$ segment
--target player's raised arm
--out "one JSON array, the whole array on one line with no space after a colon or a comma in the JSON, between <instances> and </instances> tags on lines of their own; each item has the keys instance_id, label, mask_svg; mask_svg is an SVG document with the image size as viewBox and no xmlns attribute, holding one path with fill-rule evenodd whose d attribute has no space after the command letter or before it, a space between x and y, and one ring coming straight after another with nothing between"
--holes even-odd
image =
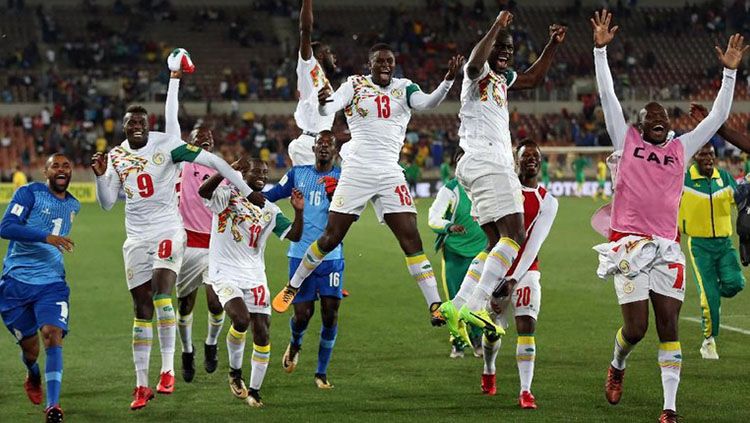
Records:
<instances>
[{"instance_id":1,"label":"player's raised arm","mask_svg":"<svg viewBox=\"0 0 750 423\"><path fill-rule=\"evenodd\" d=\"M507 28L512 21L513 15L508 11L501 11L490 29L478 43L474 47L469 57L466 68L467 75L470 79L474 80L481 76L485 65L492 51L496 38L500 31Z\"/></svg>"},{"instance_id":2,"label":"player's raised arm","mask_svg":"<svg viewBox=\"0 0 750 423\"><path fill-rule=\"evenodd\" d=\"M560 44L564 41L567 29L567 27L559 24L552 24L549 28L549 40L538 59L524 72L518 74L516 80L509 88L509 90L518 90L535 88L541 85L552 63L557 50Z\"/></svg>"},{"instance_id":3,"label":"player's raised arm","mask_svg":"<svg viewBox=\"0 0 750 423\"><path fill-rule=\"evenodd\" d=\"M614 85L607 59L606 47L613 39L619 27L615 26L610 28L612 14L605 9L600 12L595 12L595 17L590 19L593 30L593 37L595 46L594 53L595 68L597 85L605 118L605 122L608 133L616 150L623 149L627 128L627 124L624 118L622 109L614 89Z\"/></svg>"},{"instance_id":4,"label":"player's raised arm","mask_svg":"<svg viewBox=\"0 0 750 423\"><path fill-rule=\"evenodd\" d=\"M343 109L351 103L353 98L354 92L352 81L350 76L332 95L330 86L326 86L321 89L318 94L319 105L318 107L319 113L323 116L331 115Z\"/></svg>"},{"instance_id":5,"label":"player's raised arm","mask_svg":"<svg viewBox=\"0 0 750 423\"><path fill-rule=\"evenodd\" d=\"M719 129L717 133L728 142L743 151L743 152L750 153L750 137L732 128L725 122ZM709 112L707 108L697 103L691 103L689 113L692 118L700 122L706 118Z\"/></svg>"},{"instance_id":6,"label":"player's raised arm","mask_svg":"<svg viewBox=\"0 0 750 423\"><path fill-rule=\"evenodd\" d=\"M516 268L513 274L510 278L518 281L522 278L538 255L540 250L550 231L558 209L558 200L548 193L544 198L541 204L539 215L533 225L533 229L530 234L525 243L523 252L519 258Z\"/></svg>"},{"instance_id":7,"label":"player's raised arm","mask_svg":"<svg viewBox=\"0 0 750 423\"><path fill-rule=\"evenodd\" d=\"M452 86L459 69L463 66L464 60L464 56L456 55L449 60L448 69L444 79L441 83L431 94L423 93L417 84L413 84L407 87L407 102L410 107L415 110L424 110L436 108L446 97Z\"/></svg>"},{"instance_id":8,"label":"player's raised arm","mask_svg":"<svg viewBox=\"0 0 750 423\"><path fill-rule=\"evenodd\" d=\"M176 48L170 54L167 59L167 64L170 71L170 77L165 108L165 131L167 134L181 138L181 131L178 118L178 111L179 107L178 98L180 80L183 73L192 73L195 67L187 51L181 48Z\"/></svg>"},{"instance_id":9,"label":"player's raised arm","mask_svg":"<svg viewBox=\"0 0 750 423\"><path fill-rule=\"evenodd\" d=\"M730 37L727 48L724 52L716 45L717 57L724 67L721 87L710 112L697 126L694 130L680 137L684 145L686 157L692 157L723 125L729 116L732 104L737 70L743 56L750 47L744 44L744 38L739 33Z\"/></svg>"},{"instance_id":10,"label":"player's raised arm","mask_svg":"<svg viewBox=\"0 0 750 423\"><path fill-rule=\"evenodd\" d=\"M301 58L306 61L310 60L313 53L311 44L312 42L313 21L312 0L303 0L300 12L299 32L300 34L300 48L299 50Z\"/></svg>"},{"instance_id":11,"label":"player's raised arm","mask_svg":"<svg viewBox=\"0 0 750 423\"><path fill-rule=\"evenodd\" d=\"M121 182L115 171L107 154L98 152L92 156L91 167L96 177L96 200L103 209L109 211L116 202L121 188Z\"/></svg>"}]
</instances>

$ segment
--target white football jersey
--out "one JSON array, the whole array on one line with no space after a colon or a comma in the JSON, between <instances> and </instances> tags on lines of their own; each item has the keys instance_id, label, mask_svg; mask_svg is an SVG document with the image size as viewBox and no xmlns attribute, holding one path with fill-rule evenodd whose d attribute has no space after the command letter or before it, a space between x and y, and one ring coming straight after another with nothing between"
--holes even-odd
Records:
<instances>
[{"instance_id":1,"label":"white football jersey","mask_svg":"<svg viewBox=\"0 0 750 423\"><path fill-rule=\"evenodd\" d=\"M255 221L250 211L253 206L237 189L231 186L219 186L214 192L210 200L204 200L206 205L213 214L209 252L209 280L225 279L236 283L239 288L246 289L266 282L264 255L267 239L273 233L283 240L291 228L291 223L274 203L267 201L261 211L263 215L259 221Z\"/></svg>"},{"instance_id":2,"label":"white football jersey","mask_svg":"<svg viewBox=\"0 0 750 423\"><path fill-rule=\"evenodd\" d=\"M132 149L127 139L108 153L107 175L115 174L118 179L125 194L125 225L128 238L137 239L147 239L153 234L164 230L181 229L183 224L178 208L176 186L180 172L179 162L192 161L200 152L199 148L185 143L176 136L171 136L162 132L149 132L147 145L137 150Z\"/></svg>"},{"instance_id":3,"label":"white football jersey","mask_svg":"<svg viewBox=\"0 0 750 423\"><path fill-rule=\"evenodd\" d=\"M331 86L322 68L314 56L311 56L310 60L304 61L298 52L298 59L296 71L297 77L297 88L299 92L299 98L294 115L295 121L300 130L317 133L326 130L331 130L336 115L321 116L318 110L318 93L324 86Z\"/></svg>"},{"instance_id":4,"label":"white football jersey","mask_svg":"<svg viewBox=\"0 0 750 423\"><path fill-rule=\"evenodd\" d=\"M372 82L371 76L351 75L339 89L345 97L350 100L344 110L351 136L342 167L366 171L379 174L385 171L398 172L403 171L398 163L401 150L405 140L406 129L411 117L410 96L421 89L409 79L394 78L388 86L382 87Z\"/></svg>"},{"instance_id":5,"label":"white football jersey","mask_svg":"<svg viewBox=\"0 0 750 423\"><path fill-rule=\"evenodd\" d=\"M459 116L461 121L459 130L460 146L466 153L472 153L496 162L500 165L513 168L514 164L509 123L508 100L508 89L516 81L517 75L512 69L499 74L491 70L489 64L485 63L480 76L473 80L468 77L465 65L461 94L461 105Z\"/></svg>"}]
</instances>

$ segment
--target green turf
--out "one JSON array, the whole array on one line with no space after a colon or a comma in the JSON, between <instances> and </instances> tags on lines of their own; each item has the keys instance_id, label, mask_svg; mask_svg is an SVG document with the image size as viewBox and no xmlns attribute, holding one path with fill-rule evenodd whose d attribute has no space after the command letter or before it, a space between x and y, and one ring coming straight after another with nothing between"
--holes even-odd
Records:
<instances>
[{"instance_id":1,"label":"green turf","mask_svg":"<svg viewBox=\"0 0 750 423\"><path fill-rule=\"evenodd\" d=\"M70 422L137 421L241 421L258 417L263 421L397 421L401 420L438 421L469 418L532 422L537 421L655 421L663 405L654 325L630 358L622 403L614 408L606 403L602 388L620 316L611 284L595 277L596 256L590 247L601 240L587 223L597 204L587 199L562 199L557 220L541 255L542 265L543 305L537 332L538 355L533 389L540 409L526 412L517 408L518 377L515 362L515 336L506 336L498 361L498 396L487 397L480 394L481 359L448 359L447 331L429 327L426 305L408 274L398 245L386 227L378 225L370 208L345 241L347 264L345 285L352 295L343 302L336 348L328 374L336 389L322 392L313 385L319 328L318 316L308 330L298 369L292 376L281 371L280 359L289 337L288 316L273 315L271 365L262 390L267 408L255 411L231 396L226 383L227 361L223 335L220 339L220 368L210 376L199 367L194 383L186 384L179 377L175 395L158 397L145 409L134 413L128 409L134 382L131 348L132 305L124 280L121 251L124 235L122 206L107 214L94 205L85 205L72 233L77 250L66 258L71 294L70 316L71 332L65 342L62 405ZM747 419L746 393L750 387L747 363L748 335L724 331L719 339L719 362L704 361L699 356L700 324L681 321L684 364L677 408L687 421L738 421ZM31 405L21 388L24 373L13 338L6 330L0 337L0 422L41 421L41 407ZM266 252L270 288L276 293L287 278L286 246L274 238ZM749 294L724 302L724 323L750 330ZM198 364L202 364L202 341L206 331L205 306L202 295L193 322ZM427 228L426 215L430 200L419 200L420 228L432 261L439 266L431 248L434 237ZM691 273L683 316L699 316L698 302ZM156 383L160 361L156 338L151 363L152 388ZM249 374L249 352L245 352L245 375Z\"/></svg>"}]
</instances>

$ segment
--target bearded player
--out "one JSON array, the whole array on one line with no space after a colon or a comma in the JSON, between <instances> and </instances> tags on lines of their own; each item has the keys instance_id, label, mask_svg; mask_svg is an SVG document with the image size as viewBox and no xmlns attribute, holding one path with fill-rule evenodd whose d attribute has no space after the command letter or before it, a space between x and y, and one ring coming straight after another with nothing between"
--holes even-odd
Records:
<instances>
[{"instance_id":1,"label":"bearded player","mask_svg":"<svg viewBox=\"0 0 750 423\"><path fill-rule=\"evenodd\" d=\"M0 315L5 325L17 340L21 350L21 359L27 369L27 376L23 386L32 404L40 404L42 400L42 377L38 363L40 333L45 349L46 408L45 415L47 423L62 423L64 416L60 404L60 397L63 369L63 339L68 331L69 313L69 287L66 281L63 253L73 251L74 243L69 237L74 218L80 211L80 202L67 191L72 175L72 163L65 155L57 153L50 156L45 165L44 172L47 184L36 182L25 185L16 190L0 223L0 237L10 241L3 263L3 269L0 281Z\"/></svg>"},{"instance_id":2,"label":"bearded player","mask_svg":"<svg viewBox=\"0 0 750 423\"><path fill-rule=\"evenodd\" d=\"M520 389L518 399L519 406L524 409L537 409L536 401L531 391L536 355L535 334L536 324L541 303L541 290L538 254L549 233L557 213L558 202L544 187L539 184L538 177L542 160L541 152L537 144L531 141L525 141L520 144L517 152L519 167L519 177L522 187L526 240L519 250L519 255L509 270L508 283L503 284L496 290L490 303L497 324L505 330L508 326L512 307L517 332L516 359L520 382ZM495 362L501 343L500 337L490 332L483 337L484 359L484 368L481 385L482 391L489 395L495 395L496 391Z\"/></svg>"},{"instance_id":3,"label":"bearded player","mask_svg":"<svg viewBox=\"0 0 750 423\"><path fill-rule=\"evenodd\" d=\"M223 327L224 311L211 286L207 284L208 266L208 250L210 241L211 221L212 215L199 195L198 190L202 183L217 172L213 169L197 163L185 162L180 177L180 188L179 209L185 228L187 239L182 265L176 283L176 287L178 302L177 325L182 343L182 375L185 382L191 382L195 376L194 351L192 336L193 311L199 287L205 286L208 312L208 323L207 334L204 346L204 367L207 373L213 373L218 365L217 351L218 337ZM189 144L199 147L208 152L213 152L214 142L212 131L208 127L200 126L192 130L189 137Z\"/></svg>"},{"instance_id":4,"label":"bearded player","mask_svg":"<svg viewBox=\"0 0 750 423\"><path fill-rule=\"evenodd\" d=\"M424 110L437 107L446 96L463 61L463 57L457 56L451 59L443 82L430 94L423 93L418 85L407 79L393 77L396 66L395 52L386 44L377 44L369 50L370 75L352 75L332 96L330 87L323 88L319 94L319 113L327 117L344 108L351 135L349 152L344 158L340 180L334 194L326 228L321 237L310 245L289 283L274 299L272 305L277 312L285 312L296 295L302 283L342 241L351 226L363 211L368 201L372 200L377 212L397 238L406 257L408 270L418 284L429 307L433 325L443 325L444 321L438 311L440 299L432 266L424 253L416 221L416 210L398 160L412 110Z\"/></svg>"},{"instance_id":5,"label":"bearded player","mask_svg":"<svg viewBox=\"0 0 750 423\"><path fill-rule=\"evenodd\" d=\"M670 122L666 109L658 103L649 103L640 111L638 126L628 126L617 98L608 64L606 47L613 39L618 27L610 27L612 15L605 10L592 17L596 77L607 130L615 149L623 151L617 169L610 226L610 243L596 246L600 262L597 273L602 279L614 274L614 285L623 316L623 326L616 332L613 359L609 367L605 387L606 398L612 405L620 402L627 357L643 337L648 327L650 301L654 311L659 341L658 361L661 369L664 402L659 421L663 423L677 422L676 396L680 378L682 356L678 333L678 322L685 291L685 258L678 243L677 219L685 172L690 158L709 140L729 116L738 66L748 48L739 34L731 36L725 53L716 47L717 57L724 67L722 84L710 114L692 131L675 138L669 137Z\"/></svg>"},{"instance_id":6,"label":"bearded player","mask_svg":"<svg viewBox=\"0 0 750 423\"><path fill-rule=\"evenodd\" d=\"M215 174L200 186L199 193L212 213L211 245L209 255L209 280L232 322L226 340L229 357L229 386L234 396L244 400L252 407L263 407L260 391L270 360L270 307L264 255L267 240L273 234L281 238L299 242L303 231L304 196L297 190L292 190L291 201L295 214L294 222L290 222L276 205L269 201L264 203L261 220L254 219L254 207L234 186L219 186L223 178ZM248 184L259 194L265 186L268 175L268 165L259 159L241 160L232 165L244 172ZM247 328L252 330L253 348L249 389L242 378L242 368Z\"/></svg>"},{"instance_id":7,"label":"bearded player","mask_svg":"<svg viewBox=\"0 0 750 423\"><path fill-rule=\"evenodd\" d=\"M317 135L322 131L331 129L335 118L335 114L323 116L318 112L318 92L325 87L332 88L326 75L333 75L335 71L336 57L332 52L330 46L319 42L312 42L313 21L312 0L303 0L300 16L299 30L300 34L300 46L296 70L299 99L294 115L295 121L302 134L290 143L288 149L293 166L315 165L316 161L313 148Z\"/></svg>"},{"instance_id":8,"label":"bearded player","mask_svg":"<svg viewBox=\"0 0 750 423\"><path fill-rule=\"evenodd\" d=\"M174 392L174 350L176 334L176 319L171 296L182 261L186 240L185 232L178 208L176 188L181 162L193 162L214 168L241 189L244 195L251 195L252 191L224 160L193 145L181 141L177 112L178 108L177 95L182 72L192 72L194 68L185 50L177 49L167 58L171 74L165 112L167 133L149 132L147 111L141 106L129 106L123 120L123 130L127 139L106 155L98 153L93 156L91 166L96 176L96 199L104 210L111 210L121 189L125 192L125 222L127 238L123 246L123 253L128 287L134 302L133 352L136 374L136 386L130 407L135 410L145 407L153 395L148 382L149 359L153 335L151 323L155 309L162 361L161 371L157 392L167 394Z\"/></svg>"},{"instance_id":9,"label":"bearded player","mask_svg":"<svg viewBox=\"0 0 750 423\"><path fill-rule=\"evenodd\" d=\"M515 168L509 128L508 90L534 89L542 84L559 46L564 40L567 27L552 24L549 29L549 41L536 62L523 73L518 73L510 68L514 50L513 39L508 29L513 16L509 11L502 11L490 29L474 48L465 67L461 96L460 125L459 131L460 147L465 153L457 165L456 177L472 200L474 214L488 238L488 251L479 253L466 274L481 275L470 283L463 284L454 299L442 304L440 311L453 335L460 336L458 329L459 317L467 322L491 332L503 330L492 323L485 309L487 302L497 285L505 277L525 239L522 190Z\"/></svg>"}]
</instances>

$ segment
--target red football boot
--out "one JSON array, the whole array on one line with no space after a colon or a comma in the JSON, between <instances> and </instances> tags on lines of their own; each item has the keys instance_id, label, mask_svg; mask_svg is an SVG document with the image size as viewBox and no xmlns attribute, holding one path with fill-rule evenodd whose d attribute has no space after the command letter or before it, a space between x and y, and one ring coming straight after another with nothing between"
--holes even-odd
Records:
<instances>
[{"instance_id":1,"label":"red football boot","mask_svg":"<svg viewBox=\"0 0 750 423\"><path fill-rule=\"evenodd\" d=\"M482 392L485 394L492 396L496 395L497 390L496 387L496 374L482 374L481 386Z\"/></svg>"},{"instance_id":2,"label":"red football boot","mask_svg":"<svg viewBox=\"0 0 750 423\"><path fill-rule=\"evenodd\" d=\"M175 377L170 371L161 373L159 383L157 387L157 392L163 394L170 394L174 392Z\"/></svg>"},{"instance_id":3,"label":"red football boot","mask_svg":"<svg viewBox=\"0 0 750 423\"><path fill-rule=\"evenodd\" d=\"M535 398L530 391L524 391L519 395L518 400L519 404L522 409L537 409L537 404L536 406Z\"/></svg>"},{"instance_id":4,"label":"red football boot","mask_svg":"<svg viewBox=\"0 0 750 423\"><path fill-rule=\"evenodd\" d=\"M41 404L43 396L41 380L37 381L33 381L27 374L24 384L24 388L29 399L33 404L37 405Z\"/></svg>"},{"instance_id":5,"label":"red football boot","mask_svg":"<svg viewBox=\"0 0 750 423\"><path fill-rule=\"evenodd\" d=\"M671 410L663 410L658 421L660 423L678 423L679 421L679 417L675 411Z\"/></svg>"},{"instance_id":6,"label":"red football boot","mask_svg":"<svg viewBox=\"0 0 750 423\"><path fill-rule=\"evenodd\" d=\"M614 405L619 403L622 393L622 386L625 369L619 370L610 365L608 370L607 379L605 385L605 396L610 404Z\"/></svg>"},{"instance_id":7,"label":"red football boot","mask_svg":"<svg viewBox=\"0 0 750 423\"><path fill-rule=\"evenodd\" d=\"M148 387L144 386L140 386L135 388L133 394L134 400L132 401L130 406L131 410L137 410L145 407L150 400L154 398L154 394L152 390Z\"/></svg>"}]
</instances>

